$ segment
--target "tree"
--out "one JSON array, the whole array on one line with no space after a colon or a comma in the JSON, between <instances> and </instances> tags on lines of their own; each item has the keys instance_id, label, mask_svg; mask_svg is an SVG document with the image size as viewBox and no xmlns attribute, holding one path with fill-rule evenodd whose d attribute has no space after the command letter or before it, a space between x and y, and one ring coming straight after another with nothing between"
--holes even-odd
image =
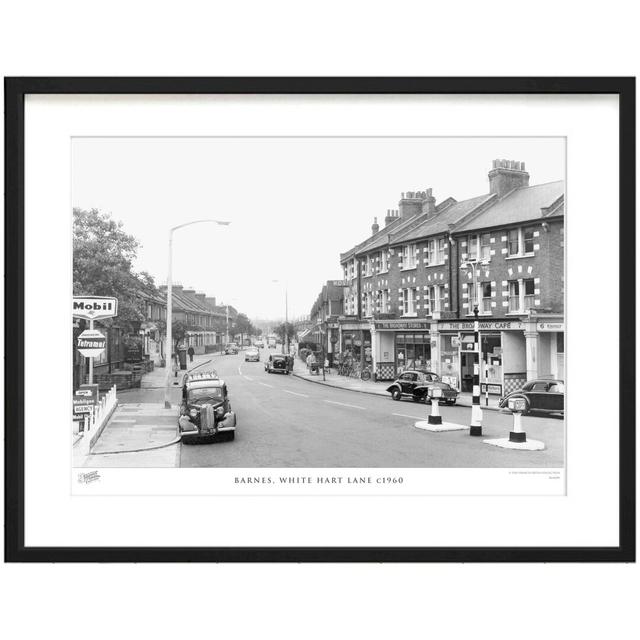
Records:
<instances>
[{"instance_id":1,"label":"tree","mask_svg":"<svg viewBox=\"0 0 640 640\"><path fill-rule=\"evenodd\" d=\"M137 239L124 231L122 223L114 221L111 216L94 209L87 211L74 207L73 214L73 295L93 295L114 297L118 299L118 316L116 321L125 331L130 332L137 329L137 324L145 319L145 302L140 293L157 293L152 277L146 271L136 275L132 267L140 245Z\"/></svg>"},{"instance_id":2,"label":"tree","mask_svg":"<svg viewBox=\"0 0 640 640\"><path fill-rule=\"evenodd\" d=\"M245 345L243 339L244 335L252 335L255 330L251 322L245 314L240 313L235 317L234 327L236 333L240 333L241 337L241 346Z\"/></svg>"},{"instance_id":3,"label":"tree","mask_svg":"<svg viewBox=\"0 0 640 640\"><path fill-rule=\"evenodd\" d=\"M275 328L274 333L279 337L283 344L286 342L286 338L288 337L290 343L295 337L295 328L293 324L289 322L285 323L282 323Z\"/></svg>"}]
</instances>

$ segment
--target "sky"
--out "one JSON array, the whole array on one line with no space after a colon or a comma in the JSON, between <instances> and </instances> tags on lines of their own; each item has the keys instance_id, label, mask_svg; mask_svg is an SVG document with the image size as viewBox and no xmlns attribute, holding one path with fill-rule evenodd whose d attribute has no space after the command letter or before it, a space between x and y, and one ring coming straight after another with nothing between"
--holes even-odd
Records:
<instances>
[{"instance_id":1,"label":"sky","mask_svg":"<svg viewBox=\"0 0 640 640\"><path fill-rule=\"evenodd\" d=\"M493 158L525 161L532 185L565 178L565 138L182 138L109 138L74 138L72 142L72 206L109 213L141 242L135 269L152 273L158 285L166 282L168 269L168 240L170 227L205 218L230 221L230 225L198 224L175 231L173 246L173 281L216 297L218 302L231 304L252 318L284 318L286 290L289 319L307 315L323 284L330 279L343 279L338 255L370 236L374 216L382 228L387 209L396 209L402 192L432 189L437 203L451 196L458 200L489 193L488 175Z\"/></svg>"}]
</instances>

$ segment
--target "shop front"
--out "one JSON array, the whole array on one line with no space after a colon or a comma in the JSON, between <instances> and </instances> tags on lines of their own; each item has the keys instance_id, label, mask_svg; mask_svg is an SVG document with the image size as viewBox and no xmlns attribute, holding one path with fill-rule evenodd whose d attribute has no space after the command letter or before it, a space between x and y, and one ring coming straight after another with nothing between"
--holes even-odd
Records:
<instances>
[{"instance_id":1,"label":"shop front","mask_svg":"<svg viewBox=\"0 0 640 640\"><path fill-rule=\"evenodd\" d=\"M374 332L373 349L375 356L376 380L393 380L404 370L416 367L432 370L432 347L430 330L431 322L427 320L414 320L395 319L391 320L378 320L374 322Z\"/></svg>"},{"instance_id":2,"label":"shop front","mask_svg":"<svg viewBox=\"0 0 640 640\"><path fill-rule=\"evenodd\" d=\"M363 370L368 368L373 373L373 362L372 335L370 323L348 323L339 325L339 337L340 351L341 358L351 360L355 363L360 365Z\"/></svg>"},{"instance_id":3,"label":"shop front","mask_svg":"<svg viewBox=\"0 0 640 640\"><path fill-rule=\"evenodd\" d=\"M503 321L479 321L480 363L480 381L481 393L500 396L504 393L506 388L523 382L526 378L524 323L518 320L507 320ZM472 392L474 367L478 355L475 349L474 321L457 322L444 321L438 323L437 334L439 339L438 360L435 365L443 380L462 392Z\"/></svg>"}]
</instances>

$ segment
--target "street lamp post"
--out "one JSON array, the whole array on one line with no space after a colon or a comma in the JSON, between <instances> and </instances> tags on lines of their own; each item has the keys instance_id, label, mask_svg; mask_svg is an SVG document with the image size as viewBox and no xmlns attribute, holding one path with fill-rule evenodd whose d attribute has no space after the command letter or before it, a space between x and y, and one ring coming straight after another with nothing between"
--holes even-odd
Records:
<instances>
[{"instance_id":1,"label":"street lamp post","mask_svg":"<svg viewBox=\"0 0 640 640\"><path fill-rule=\"evenodd\" d=\"M166 339L165 356L165 365L167 369L166 375L164 399L164 404L165 408L171 408L169 393L171 382L171 373L173 362L172 329L172 255L173 235L174 231L184 227L202 223L215 223L219 225L226 226L231 223L228 221L222 221L211 219L202 219L186 223L170 228L169 233L168 260L167 295Z\"/></svg>"},{"instance_id":2,"label":"street lamp post","mask_svg":"<svg viewBox=\"0 0 640 640\"><path fill-rule=\"evenodd\" d=\"M289 354L290 350L290 345L288 327L288 286L286 281L282 282L279 280L272 280L272 282L277 283L284 284L285 290L285 329L283 339L283 353ZM286 344L286 352L285 349L285 342Z\"/></svg>"},{"instance_id":3,"label":"street lamp post","mask_svg":"<svg viewBox=\"0 0 640 640\"><path fill-rule=\"evenodd\" d=\"M485 261L477 261L468 261L461 264L462 269L472 268L472 279L474 306L474 358L472 386L473 397L472 398L472 409L470 431L471 436L482 436L482 410L480 406L480 347L481 349L478 314L479 316L478 301L478 273L480 265L486 265Z\"/></svg>"}]
</instances>

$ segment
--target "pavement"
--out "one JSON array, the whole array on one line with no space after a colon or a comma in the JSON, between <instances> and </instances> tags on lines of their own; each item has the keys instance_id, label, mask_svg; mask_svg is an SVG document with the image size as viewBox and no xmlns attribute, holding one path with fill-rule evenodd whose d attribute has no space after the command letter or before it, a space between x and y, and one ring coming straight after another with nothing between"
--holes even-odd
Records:
<instances>
[{"instance_id":1,"label":"pavement","mask_svg":"<svg viewBox=\"0 0 640 640\"><path fill-rule=\"evenodd\" d=\"M335 369L326 369L324 379L321 369L318 374L311 374L304 363L297 357L294 363L294 370L293 374L297 377L308 381L342 389L358 392L389 397L389 393L386 390L393 381L365 381L355 378L339 375ZM487 405L485 396L481 396L481 408L494 411L499 411L498 400L500 399L496 396L489 396ZM463 392L459 394L457 402L460 406L472 407L472 393Z\"/></svg>"},{"instance_id":2,"label":"pavement","mask_svg":"<svg viewBox=\"0 0 640 640\"><path fill-rule=\"evenodd\" d=\"M118 406L84 464L85 467L117 467L138 466L142 461L146 467L175 466L179 450L178 444L177 417L181 383L186 372L206 366L212 359L209 354L194 357L193 362L188 363L188 371L178 371L174 378L175 382L170 392L171 409L164 409L164 392L166 377L166 368L156 368L152 371L143 375L139 389L121 390L118 394Z\"/></svg>"},{"instance_id":3,"label":"pavement","mask_svg":"<svg viewBox=\"0 0 640 640\"><path fill-rule=\"evenodd\" d=\"M264 360L272 350L262 349L260 362L245 362L243 351L235 356L214 355L196 357L191 367L203 370L214 368L227 384L231 405L238 418L235 441L193 445L172 442L176 434L177 409L180 399L179 382L169 390L173 409L164 410L164 369L145 375L141 388L118 393L120 405L85 466L96 468L104 467L309 468L337 467L348 468L495 468L534 467L547 468L564 466L564 421L556 418L527 416L521 419L528 438L542 441L546 447L541 451L522 451L489 446L482 440L507 437L513 426L512 417L495 411L483 411L483 438L469 436L470 410L468 406L440 406L443 422L462 425L460 431L430 432L415 427L416 422L425 420L431 411L430 406L407 399L394 402L384 390L386 384L347 379L329 373L328 384L310 383L298 366L295 375L269 374L264 370ZM130 453L104 453L118 450Z\"/></svg>"}]
</instances>

